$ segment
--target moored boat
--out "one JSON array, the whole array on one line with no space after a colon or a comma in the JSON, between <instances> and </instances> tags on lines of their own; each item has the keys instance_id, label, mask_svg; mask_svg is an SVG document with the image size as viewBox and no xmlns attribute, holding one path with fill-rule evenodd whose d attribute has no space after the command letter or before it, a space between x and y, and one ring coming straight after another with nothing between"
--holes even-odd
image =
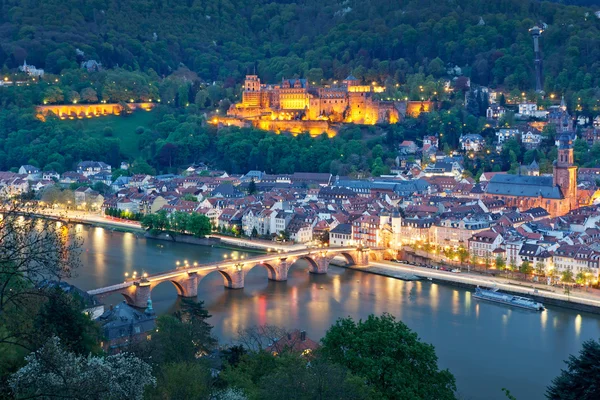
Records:
<instances>
[{"instance_id":1,"label":"moored boat","mask_svg":"<svg viewBox=\"0 0 600 400\"><path fill-rule=\"evenodd\" d=\"M473 297L478 299L490 301L535 311L541 311L545 310L544 305L529 298L509 294L498 292L498 289L482 289L477 287Z\"/></svg>"}]
</instances>

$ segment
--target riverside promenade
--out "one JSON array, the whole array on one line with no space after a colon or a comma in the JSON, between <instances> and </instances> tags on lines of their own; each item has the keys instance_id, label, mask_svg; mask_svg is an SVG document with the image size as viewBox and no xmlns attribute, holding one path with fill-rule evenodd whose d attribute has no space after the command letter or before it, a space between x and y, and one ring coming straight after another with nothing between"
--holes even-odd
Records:
<instances>
[{"instance_id":1,"label":"riverside promenade","mask_svg":"<svg viewBox=\"0 0 600 400\"><path fill-rule=\"evenodd\" d=\"M397 277L399 272L410 274L439 283L445 283L462 287L473 288L478 286L485 287L495 287L502 291L532 298L547 305L554 305L593 313L600 314L600 290L590 289L586 291L579 289L571 289L570 294L566 294L563 287L549 286L542 284L512 280L498 276L494 277L465 272L455 273L422 267L411 266L407 264L384 261L372 261L368 267L349 267L358 270L390 277Z\"/></svg>"},{"instance_id":2,"label":"riverside promenade","mask_svg":"<svg viewBox=\"0 0 600 400\"><path fill-rule=\"evenodd\" d=\"M131 221L110 217L106 217L97 213L75 210L64 210L38 209L34 214L35 216L62 221L67 221L73 223L78 223L106 228L114 228L120 230L140 233L145 232L140 223L136 221Z\"/></svg>"}]
</instances>

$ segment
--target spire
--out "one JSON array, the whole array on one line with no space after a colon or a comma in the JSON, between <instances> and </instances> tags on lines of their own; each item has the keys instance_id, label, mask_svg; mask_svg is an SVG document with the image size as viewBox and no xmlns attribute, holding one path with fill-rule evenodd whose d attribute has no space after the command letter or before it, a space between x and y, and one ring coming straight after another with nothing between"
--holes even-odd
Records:
<instances>
[{"instance_id":1,"label":"spire","mask_svg":"<svg viewBox=\"0 0 600 400\"><path fill-rule=\"evenodd\" d=\"M561 111L566 111L566 104L564 99L564 95L562 95L561 97L560 108L563 110Z\"/></svg>"}]
</instances>

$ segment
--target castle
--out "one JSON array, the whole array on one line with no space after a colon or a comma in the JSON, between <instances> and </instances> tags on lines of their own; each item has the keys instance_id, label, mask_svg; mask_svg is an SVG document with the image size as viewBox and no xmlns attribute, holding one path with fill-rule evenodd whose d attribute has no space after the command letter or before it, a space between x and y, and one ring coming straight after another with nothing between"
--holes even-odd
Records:
<instances>
[{"instance_id":1,"label":"castle","mask_svg":"<svg viewBox=\"0 0 600 400\"><path fill-rule=\"evenodd\" d=\"M243 126L252 125L259 128L278 132L283 131L298 133L307 131L313 135L318 135L325 132L331 136L337 131L337 124L351 123L372 125L382 123L397 123L402 115L408 113L414 117L417 113L431 111L431 102L406 102L384 101L376 99L374 95L384 91L383 87L375 85L362 85L358 79L350 75L340 84L322 87L312 87L306 79L283 79L280 85L263 85L257 75L247 75L244 82L242 101L231 106L225 119L216 117L212 122L221 124Z\"/></svg>"},{"instance_id":2,"label":"castle","mask_svg":"<svg viewBox=\"0 0 600 400\"><path fill-rule=\"evenodd\" d=\"M508 206L518 207L522 210L537 207L541 207L548 211L552 217L561 216L578 207L585 201L579 197L577 185L577 168L574 164L573 142L571 137L564 133L558 139L558 159L553 163L553 176L527 176L503 174L494 175L487 187L486 191L488 195L505 201Z\"/></svg>"}]
</instances>

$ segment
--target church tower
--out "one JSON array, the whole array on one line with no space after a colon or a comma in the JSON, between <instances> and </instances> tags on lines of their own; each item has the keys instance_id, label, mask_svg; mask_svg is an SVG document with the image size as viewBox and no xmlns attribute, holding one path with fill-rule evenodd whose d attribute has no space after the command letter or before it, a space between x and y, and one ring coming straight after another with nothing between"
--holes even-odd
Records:
<instances>
[{"instance_id":1,"label":"church tower","mask_svg":"<svg viewBox=\"0 0 600 400\"><path fill-rule=\"evenodd\" d=\"M553 172L553 184L559 187L564 197L564 208L566 211L571 210L577 207L577 168L574 164L573 142L568 134L563 134L559 137L558 158L554 163Z\"/></svg>"}]
</instances>

